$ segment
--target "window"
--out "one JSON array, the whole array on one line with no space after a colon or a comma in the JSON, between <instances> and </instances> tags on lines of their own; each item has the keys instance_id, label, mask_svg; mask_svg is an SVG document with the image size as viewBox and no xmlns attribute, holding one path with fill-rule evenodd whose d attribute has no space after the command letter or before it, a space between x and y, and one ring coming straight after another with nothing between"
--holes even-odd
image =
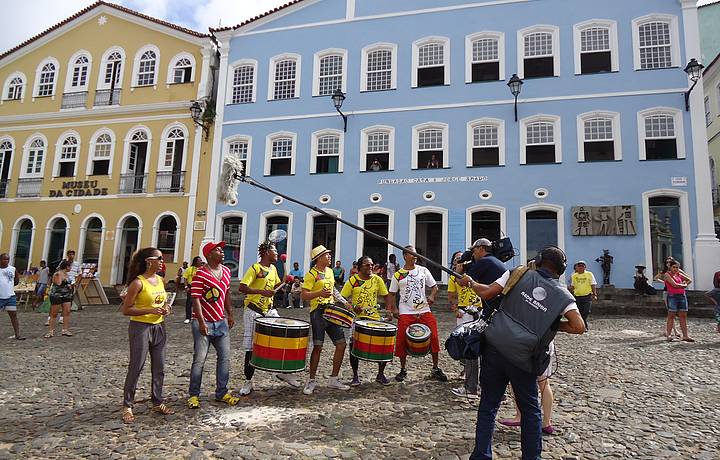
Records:
<instances>
[{"instance_id":1,"label":"window","mask_svg":"<svg viewBox=\"0 0 720 460\"><path fill-rule=\"evenodd\" d=\"M172 128L166 136L165 149L160 168L162 170L180 170L182 166L185 138L184 132L178 128Z\"/></svg>"},{"instance_id":2,"label":"window","mask_svg":"<svg viewBox=\"0 0 720 460\"><path fill-rule=\"evenodd\" d=\"M42 176L44 161L46 154L46 144L44 140L39 138L34 138L29 144L27 151L26 162L24 166L23 176L26 177Z\"/></svg>"},{"instance_id":3,"label":"window","mask_svg":"<svg viewBox=\"0 0 720 460\"><path fill-rule=\"evenodd\" d=\"M588 74L615 71L619 70L617 27L616 21L594 20L574 25L575 70L575 74Z\"/></svg>"},{"instance_id":4,"label":"window","mask_svg":"<svg viewBox=\"0 0 720 460\"><path fill-rule=\"evenodd\" d=\"M164 259L172 263L175 259L175 251L178 228L176 218L167 214L159 221L156 246L163 254Z\"/></svg>"},{"instance_id":5,"label":"window","mask_svg":"<svg viewBox=\"0 0 720 460\"><path fill-rule=\"evenodd\" d=\"M79 55L79 56L71 60L70 71L68 78L70 85L66 88L66 92L82 91L86 91L88 86L88 76L90 65L90 58L86 55Z\"/></svg>"},{"instance_id":6,"label":"window","mask_svg":"<svg viewBox=\"0 0 720 460\"><path fill-rule=\"evenodd\" d=\"M136 75L135 80L135 86L149 86L156 85L157 81L158 64L160 52L155 46L147 46L140 49L136 55L135 60L134 74Z\"/></svg>"},{"instance_id":7,"label":"window","mask_svg":"<svg viewBox=\"0 0 720 460\"><path fill-rule=\"evenodd\" d=\"M429 123L413 127L413 146L412 169L431 169L448 167L448 146L447 125L438 123Z\"/></svg>"},{"instance_id":8,"label":"window","mask_svg":"<svg viewBox=\"0 0 720 460\"><path fill-rule=\"evenodd\" d=\"M619 114L614 112L592 112L583 114L578 117L578 161L583 162L611 161L622 159L620 136L620 131Z\"/></svg>"},{"instance_id":9,"label":"window","mask_svg":"<svg viewBox=\"0 0 720 460\"><path fill-rule=\"evenodd\" d=\"M24 87L26 79L25 79L24 75L18 72L15 72L9 76L6 80L3 92L3 100L22 100L24 95Z\"/></svg>"},{"instance_id":10,"label":"window","mask_svg":"<svg viewBox=\"0 0 720 460\"><path fill-rule=\"evenodd\" d=\"M92 162L92 168L90 172L91 175L108 175L110 172L110 167L114 143L112 136L108 133L102 133L95 138L93 142L91 142Z\"/></svg>"},{"instance_id":11,"label":"window","mask_svg":"<svg viewBox=\"0 0 720 460\"><path fill-rule=\"evenodd\" d=\"M125 54L123 50L119 48L111 48L105 52L101 63L98 84L98 89L110 89L111 87L120 88L121 86L123 72L124 58ZM111 84L113 80L113 74L115 80L113 85Z\"/></svg>"},{"instance_id":12,"label":"window","mask_svg":"<svg viewBox=\"0 0 720 460\"><path fill-rule=\"evenodd\" d=\"M680 159L685 158L684 144L682 130L682 114L679 110L662 108L646 110L638 114L638 127L640 143L640 160L657 160Z\"/></svg>"},{"instance_id":13,"label":"window","mask_svg":"<svg viewBox=\"0 0 720 460\"><path fill-rule=\"evenodd\" d=\"M343 161L342 157L343 149L343 138L342 133L334 130L329 130L325 131L313 133L311 150L312 151L310 173L337 173L343 171Z\"/></svg>"},{"instance_id":14,"label":"window","mask_svg":"<svg viewBox=\"0 0 720 460\"><path fill-rule=\"evenodd\" d=\"M710 104L710 100L709 96L705 96L704 101L705 116L706 126L709 126L712 122L712 116Z\"/></svg>"},{"instance_id":15,"label":"window","mask_svg":"<svg viewBox=\"0 0 720 460\"><path fill-rule=\"evenodd\" d=\"M243 217L235 216L230 217L226 217L222 219L222 239L226 244L224 248L225 258L223 264L231 269L231 277L235 278L241 275L240 271L243 262L241 258L243 238Z\"/></svg>"},{"instance_id":16,"label":"window","mask_svg":"<svg viewBox=\"0 0 720 460\"><path fill-rule=\"evenodd\" d=\"M360 170L376 172L394 169L394 128L387 126L374 126L363 129L361 140L361 159Z\"/></svg>"},{"instance_id":17,"label":"window","mask_svg":"<svg viewBox=\"0 0 720 460\"><path fill-rule=\"evenodd\" d=\"M531 260L535 258L540 251L549 245L558 246L559 242L558 221L558 212L550 210L535 210L524 213L525 221L525 231L526 239L525 243L526 253L526 259Z\"/></svg>"},{"instance_id":18,"label":"window","mask_svg":"<svg viewBox=\"0 0 720 460\"><path fill-rule=\"evenodd\" d=\"M273 57L270 61L270 70L271 82L269 86L269 100L279 100L290 99L299 97L300 93L299 89L300 83L300 56L295 54L290 54Z\"/></svg>"},{"instance_id":19,"label":"window","mask_svg":"<svg viewBox=\"0 0 720 460\"><path fill-rule=\"evenodd\" d=\"M315 54L314 61L314 69L313 96L330 96L337 88L346 93L346 82L345 63L347 60L347 51L342 49L328 49Z\"/></svg>"},{"instance_id":20,"label":"window","mask_svg":"<svg viewBox=\"0 0 720 460\"><path fill-rule=\"evenodd\" d=\"M388 43L378 43L364 48L361 69L361 91L381 91L395 89L397 77L396 71L397 67L397 45Z\"/></svg>"},{"instance_id":21,"label":"window","mask_svg":"<svg viewBox=\"0 0 720 460\"><path fill-rule=\"evenodd\" d=\"M82 253L80 260L84 263L91 263L98 264L101 250L102 242L103 224L99 217L92 217L85 223L85 235Z\"/></svg>"},{"instance_id":22,"label":"window","mask_svg":"<svg viewBox=\"0 0 720 460\"><path fill-rule=\"evenodd\" d=\"M59 158L56 153L56 160L58 164L56 171L56 177L75 177L75 166L78 154L79 143L78 138L73 135L69 135L62 140L59 151Z\"/></svg>"},{"instance_id":23,"label":"window","mask_svg":"<svg viewBox=\"0 0 720 460\"><path fill-rule=\"evenodd\" d=\"M521 120L521 141L520 164L535 164L558 163L562 161L560 142L561 138L560 129L560 118L555 116L547 115L539 115L527 119Z\"/></svg>"},{"instance_id":24,"label":"window","mask_svg":"<svg viewBox=\"0 0 720 460\"><path fill-rule=\"evenodd\" d=\"M265 176L290 175L295 174L295 166L294 162L296 145L296 135L293 133L277 133L268 137L266 143Z\"/></svg>"},{"instance_id":25,"label":"window","mask_svg":"<svg viewBox=\"0 0 720 460\"><path fill-rule=\"evenodd\" d=\"M466 83L503 80L505 71L504 66L504 34L499 32L481 32L466 37Z\"/></svg>"},{"instance_id":26,"label":"window","mask_svg":"<svg viewBox=\"0 0 720 460\"><path fill-rule=\"evenodd\" d=\"M536 26L518 31L518 74L520 78L533 78L559 76L560 72L559 33L559 28L555 26L546 25L544 26Z\"/></svg>"},{"instance_id":27,"label":"window","mask_svg":"<svg viewBox=\"0 0 720 460\"><path fill-rule=\"evenodd\" d=\"M444 37L430 37L419 40L413 43L413 64L412 87L421 87L443 85L450 84L449 65L449 39Z\"/></svg>"},{"instance_id":28,"label":"window","mask_svg":"<svg viewBox=\"0 0 720 460\"><path fill-rule=\"evenodd\" d=\"M679 45L678 20L676 16L653 14L633 20L633 38L634 66L636 70L646 70L667 68L679 66L680 52Z\"/></svg>"},{"instance_id":29,"label":"window","mask_svg":"<svg viewBox=\"0 0 720 460\"><path fill-rule=\"evenodd\" d=\"M53 58L49 63L47 60L40 64L37 70L35 96L38 97L43 97L54 96L57 77L57 73L59 66Z\"/></svg>"},{"instance_id":30,"label":"window","mask_svg":"<svg viewBox=\"0 0 720 460\"><path fill-rule=\"evenodd\" d=\"M245 63L238 63L233 66L232 75L231 87L229 92L231 95L230 103L235 104L251 103L255 101L256 88L255 87L255 80L257 64L256 61L242 61Z\"/></svg>"},{"instance_id":31,"label":"window","mask_svg":"<svg viewBox=\"0 0 720 460\"><path fill-rule=\"evenodd\" d=\"M504 120L492 119L487 118L471 121L468 125L468 152L466 165L470 167L493 166L504 165L505 161Z\"/></svg>"},{"instance_id":32,"label":"window","mask_svg":"<svg viewBox=\"0 0 720 460\"><path fill-rule=\"evenodd\" d=\"M0 142L0 198L7 198L8 184L10 176L10 167L12 159L13 149L14 151L12 140L7 139Z\"/></svg>"},{"instance_id":33,"label":"window","mask_svg":"<svg viewBox=\"0 0 720 460\"><path fill-rule=\"evenodd\" d=\"M226 141L227 148L226 153L228 155L234 156L240 159L243 165L243 170L246 174L250 174L249 168L251 148L251 138L240 138Z\"/></svg>"},{"instance_id":34,"label":"window","mask_svg":"<svg viewBox=\"0 0 720 460\"><path fill-rule=\"evenodd\" d=\"M193 63L190 57L183 57L176 59L172 71L172 83L177 84L188 83L192 81L193 67Z\"/></svg>"}]
</instances>

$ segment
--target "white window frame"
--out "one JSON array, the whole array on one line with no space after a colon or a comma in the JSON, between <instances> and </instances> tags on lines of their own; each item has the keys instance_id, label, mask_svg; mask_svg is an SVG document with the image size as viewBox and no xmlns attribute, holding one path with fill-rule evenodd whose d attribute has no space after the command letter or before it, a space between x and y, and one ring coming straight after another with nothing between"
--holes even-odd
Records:
<instances>
[{"instance_id":1,"label":"white window frame","mask_svg":"<svg viewBox=\"0 0 720 460\"><path fill-rule=\"evenodd\" d=\"M80 229L80 238L78 248L78 260L84 260L85 256L87 234L88 232L88 225L92 219L97 218L101 221L100 244L97 267L101 267L103 256L105 233L107 229L105 218L98 213L92 213L83 220Z\"/></svg>"},{"instance_id":2,"label":"white window frame","mask_svg":"<svg viewBox=\"0 0 720 460\"><path fill-rule=\"evenodd\" d=\"M539 114L533 116L527 117L520 120L520 165L526 165L527 129L529 125L539 122L547 122L553 124L553 136L555 148L555 163L557 164L562 163L562 142L561 121L561 117L555 115L543 114Z\"/></svg>"},{"instance_id":3,"label":"white window frame","mask_svg":"<svg viewBox=\"0 0 720 460\"><path fill-rule=\"evenodd\" d=\"M619 72L619 50L618 41L617 22L613 20L597 19L593 19L582 23L574 24L573 29L574 57L575 75L582 75L581 60L582 50L581 35L584 30L594 28L604 28L608 29L611 58L611 72Z\"/></svg>"},{"instance_id":4,"label":"white window frame","mask_svg":"<svg viewBox=\"0 0 720 460\"><path fill-rule=\"evenodd\" d=\"M524 42L525 36L535 33L551 33L553 42L552 44L553 50L553 61L554 67L553 76L559 77L561 73L561 64L560 59L561 55L560 50L560 31L559 27L552 25L535 25L517 31L517 73L520 79L524 79L524 63L525 55Z\"/></svg>"},{"instance_id":5,"label":"white window frame","mask_svg":"<svg viewBox=\"0 0 720 460\"><path fill-rule=\"evenodd\" d=\"M423 46L430 44L441 44L443 47L443 53L444 81L444 85L450 85L450 40L448 37L436 36L428 36L415 41L412 45L412 61L411 84L412 88L418 88L417 75L419 64L419 49Z\"/></svg>"},{"instance_id":6,"label":"white window frame","mask_svg":"<svg viewBox=\"0 0 720 460\"><path fill-rule=\"evenodd\" d=\"M223 157L226 157L230 155L230 144L237 142L243 142L247 143L247 153L245 161L246 169L247 170L243 172L247 175L250 175L251 160L252 154L252 136L246 135L234 135L227 138L223 140Z\"/></svg>"},{"instance_id":7,"label":"white window frame","mask_svg":"<svg viewBox=\"0 0 720 460\"><path fill-rule=\"evenodd\" d=\"M93 60L90 52L84 49L78 51L72 55L68 61L68 65L67 76L65 82L64 91L65 93L86 92L88 91L90 84ZM76 66L75 61L83 56L87 58L88 61L87 66L87 73L85 85L76 86L72 86L73 74Z\"/></svg>"},{"instance_id":8,"label":"white window frame","mask_svg":"<svg viewBox=\"0 0 720 460\"><path fill-rule=\"evenodd\" d=\"M450 152L449 145L449 124L438 122L427 122L412 127L412 141L411 168L414 170L418 169L419 133L427 129L437 129L442 130L443 140L442 144L443 146L443 161L442 168L449 168L449 156Z\"/></svg>"},{"instance_id":9,"label":"white window frame","mask_svg":"<svg viewBox=\"0 0 720 460\"><path fill-rule=\"evenodd\" d=\"M641 25L651 22L665 22L669 24L669 28L671 41L671 64L670 68L680 67L680 56L681 58L678 16L655 13L633 19L632 24L633 56L634 70L662 70L668 68L650 69L641 69L640 44L639 29Z\"/></svg>"},{"instance_id":10,"label":"white window frame","mask_svg":"<svg viewBox=\"0 0 720 460\"><path fill-rule=\"evenodd\" d=\"M21 167L19 177L22 178L43 178L45 166L47 164L49 151L49 145L46 136L40 133L35 133L28 137L26 142L23 147L23 154ZM26 173L27 169L30 149L33 142L39 139L43 141L44 147L43 160L41 164L41 171L38 173Z\"/></svg>"},{"instance_id":11,"label":"white window frame","mask_svg":"<svg viewBox=\"0 0 720 460\"><path fill-rule=\"evenodd\" d=\"M166 217L171 217L175 219L176 223L176 229L174 253L173 260L168 262L178 263L181 235L181 221L178 215L174 212L168 210L160 213L156 218L153 225L151 246L156 248L159 240L159 227L162 220Z\"/></svg>"},{"instance_id":12,"label":"white window frame","mask_svg":"<svg viewBox=\"0 0 720 460\"><path fill-rule=\"evenodd\" d=\"M95 131L90 140L88 158L86 165L86 176L91 176L93 171L93 163L95 160L95 151L97 140L100 136L105 134L110 136L111 141L110 148L110 155L108 158L109 162L108 173L108 178L112 178L112 169L114 161L114 157L116 141L116 137L114 131L109 128L102 128Z\"/></svg>"},{"instance_id":13,"label":"white window frame","mask_svg":"<svg viewBox=\"0 0 720 460\"><path fill-rule=\"evenodd\" d=\"M251 59L241 59L229 65L226 90L227 98L226 105L255 103L256 102L258 75L258 61ZM251 100L247 102L233 102L234 76L235 68L246 66L253 67L253 72L252 93Z\"/></svg>"},{"instance_id":14,"label":"white window frame","mask_svg":"<svg viewBox=\"0 0 720 460\"><path fill-rule=\"evenodd\" d=\"M281 132L277 132L270 134L266 137L264 169L264 176L270 176L271 166L272 144L275 139L288 137L292 139L291 160L291 169L290 174L294 175L296 170L297 158L297 134L292 132L283 131Z\"/></svg>"},{"instance_id":15,"label":"white window frame","mask_svg":"<svg viewBox=\"0 0 720 460\"><path fill-rule=\"evenodd\" d=\"M126 58L126 54L123 48L117 46L113 46L105 51L102 57L99 72L97 85L97 89L102 90L106 90L111 88L111 83L105 83L105 75L106 69L110 55L116 52L121 55L120 66L120 71L118 77L118 81L114 88L118 89L122 88L123 76L125 72Z\"/></svg>"},{"instance_id":16,"label":"white window frame","mask_svg":"<svg viewBox=\"0 0 720 460\"><path fill-rule=\"evenodd\" d=\"M13 178L13 163L17 154L16 144L14 138L8 135L3 135L5 136L0 136L0 145L6 141L10 143L10 151L11 151L8 168L8 179ZM2 162L4 161L4 157L2 154L3 151L0 151L0 174L3 168ZM2 230L2 226L0 222L0 231Z\"/></svg>"},{"instance_id":17,"label":"white window frame","mask_svg":"<svg viewBox=\"0 0 720 460\"><path fill-rule=\"evenodd\" d=\"M474 64L473 57L473 42L482 39L492 39L497 40L498 44L499 74L499 81L505 81L505 35L503 32L493 31L483 31L465 36L465 83L472 83L472 65ZM492 61L481 61L484 62L494 62Z\"/></svg>"},{"instance_id":18,"label":"white window frame","mask_svg":"<svg viewBox=\"0 0 720 460\"><path fill-rule=\"evenodd\" d=\"M6 101L17 101L24 102L25 97L26 97L28 82L26 75L22 72L18 71L15 71L8 76L5 81L3 86L2 93L0 100L0 104ZM12 80L19 77L22 81L21 88L21 95L20 99L8 99L8 93Z\"/></svg>"},{"instance_id":19,"label":"white window frame","mask_svg":"<svg viewBox=\"0 0 720 460\"><path fill-rule=\"evenodd\" d=\"M591 119L600 118L611 119L612 123L614 150L614 161L622 161L622 151L621 130L620 115L618 112L604 111L593 111L578 115L577 120L578 157L578 162L585 162L585 158L584 145L586 141L584 128L585 122Z\"/></svg>"},{"instance_id":20,"label":"white window frame","mask_svg":"<svg viewBox=\"0 0 720 460\"><path fill-rule=\"evenodd\" d=\"M53 57L47 57L37 66L36 71L35 80L33 90L33 99L40 97L51 97L52 100L54 100L57 92L57 86L60 72L60 68L58 60ZM43 67L49 63L55 64L55 72L53 82L52 93L48 96L39 96L40 78L42 71Z\"/></svg>"},{"instance_id":21,"label":"white window frame","mask_svg":"<svg viewBox=\"0 0 720 460\"><path fill-rule=\"evenodd\" d=\"M347 94L347 79L348 57L348 52L346 49L336 48L330 48L318 52L314 54L313 86L312 91L312 96L320 96L320 62L323 58L334 55L340 55L342 59L341 91Z\"/></svg>"},{"instance_id":22,"label":"white window frame","mask_svg":"<svg viewBox=\"0 0 720 460\"><path fill-rule=\"evenodd\" d=\"M318 154L317 154L319 138L325 136L337 136L339 139L339 144L338 173L342 173L344 168L344 145L345 139L344 132L340 130L330 129L324 129L312 133L311 137L310 174L316 174Z\"/></svg>"},{"instance_id":23,"label":"white window frame","mask_svg":"<svg viewBox=\"0 0 720 460\"><path fill-rule=\"evenodd\" d=\"M361 72L360 78L361 86L360 91L365 92L371 92L393 90L397 89L397 57L398 47L396 43L379 42L367 46L362 49ZM387 50L391 52L391 87L385 90L368 90L368 68L367 63L369 53L380 50Z\"/></svg>"},{"instance_id":24,"label":"white window frame","mask_svg":"<svg viewBox=\"0 0 720 460\"><path fill-rule=\"evenodd\" d=\"M358 209L358 226L365 228L365 224L366 216L372 214L381 214L388 217L388 239L394 242L395 210L377 206L372 206L366 208ZM358 235L356 242L356 258L363 256L363 246L365 235ZM388 250L386 255L384 261L375 261L373 262L382 264L386 262L390 254L392 254L395 249L392 245L388 245Z\"/></svg>"},{"instance_id":25,"label":"white window frame","mask_svg":"<svg viewBox=\"0 0 720 460\"><path fill-rule=\"evenodd\" d=\"M273 101L277 100L280 101L300 98L301 92L301 67L302 59L300 54L292 53L284 53L271 57L269 63L268 88L268 101ZM277 63L286 60L291 60L289 59L295 60L296 64L294 95L293 97L285 99L274 99L275 87L275 72Z\"/></svg>"},{"instance_id":26,"label":"white window frame","mask_svg":"<svg viewBox=\"0 0 720 460\"><path fill-rule=\"evenodd\" d=\"M369 135L379 131L388 134L388 171L393 171L395 163L395 127L384 125L375 125L373 126L367 127L361 130L360 168L359 170L363 172L367 171L366 167L368 150L368 137Z\"/></svg>"},{"instance_id":27,"label":"white window frame","mask_svg":"<svg viewBox=\"0 0 720 460\"><path fill-rule=\"evenodd\" d=\"M171 59L168 64L167 77L166 81L167 85L178 84L187 84L185 83L174 83L174 74L177 62L182 59L189 59L191 66L191 74L189 83L194 83L196 76L196 62L195 58L191 53L187 52L180 52Z\"/></svg>"},{"instance_id":28,"label":"white window frame","mask_svg":"<svg viewBox=\"0 0 720 460\"><path fill-rule=\"evenodd\" d=\"M645 122L645 118L655 115L668 115L673 117L675 135L677 150L677 159L686 159L685 138L683 123L683 113L681 110L669 107L656 107L644 110L637 113L637 119L639 159L642 161L647 160L646 155L646 148L645 143L646 139Z\"/></svg>"},{"instance_id":29,"label":"white window frame","mask_svg":"<svg viewBox=\"0 0 720 460\"><path fill-rule=\"evenodd\" d=\"M59 177L60 163L70 163L70 161L61 161L62 148L64 143L68 138L73 137L77 139L77 149L75 159L74 173L73 178L78 177L79 162L82 150L82 140L78 132L73 130L68 130L60 135L56 144L56 148L53 166L52 178L56 178Z\"/></svg>"},{"instance_id":30,"label":"white window frame","mask_svg":"<svg viewBox=\"0 0 720 460\"><path fill-rule=\"evenodd\" d=\"M149 171L152 143L153 139L152 136L152 132L150 128L144 125L135 125L128 131L124 140L123 151L123 159L121 167L121 174L128 174L129 172L130 148L134 135L140 131L144 132L147 138L147 146L145 166L143 173L147 174Z\"/></svg>"},{"instance_id":31,"label":"white window frame","mask_svg":"<svg viewBox=\"0 0 720 460\"><path fill-rule=\"evenodd\" d=\"M498 146L499 150L498 157L499 161L497 166L505 166L506 160L505 122L501 119L484 117L467 122L467 143L466 166L472 168L473 167L474 130L476 127L484 125L491 125L496 127L498 131Z\"/></svg>"},{"instance_id":32,"label":"white window frame","mask_svg":"<svg viewBox=\"0 0 720 460\"><path fill-rule=\"evenodd\" d=\"M182 123L178 122L174 122L163 129L158 155L158 162L157 171L172 171L173 165L169 166L165 166L165 159L167 142L172 140L168 137L171 131L178 129L182 131L184 141L183 146L182 163L180 169L181 171L185 171L185 167L188 153L189 136L189 132L186 126Z\"/></svg>"},{"instance_id":33,"label":"white window frame","mask_svg":"<svg viewBox=\"0 0 720 460\"><path fill-rule=\"evenodd\" d=\"M416 246L416 227L417 215L425 213L434 213L442 215L442 247L442 260L447 260L449 257L448 246L449 248L449 212L447 208L432 206L422 206L410 210L409 227L408 225L409 236L408 240L410 245ZM443 271L441 273L441 280L435 280L441 284L447 284L448 275Z\"/></svg>"},{"instance_id":34,"label":"white window frame","mask_svg":"<svg viewBox=\"0 0 720 460\"><path fill-rule=\"evenodd\" d=\"M561 250L565 251L565 219L564 208L563 206L547 203L539 203L520 207L520 260L527 260L527 213L534 211L551 211L556 213L557 219L557 245Z\"/></svg>"},{"instance_id":35,"label":"white window frame","mask_svg":"<svg viewBox=\"0 0 720 460\"><path fill-rule=\"evenodd\" d=\"M132 77L132 88L152 87L152 88L156 89L158 84L158 79L161 55L158 47L152 44L148 44L139 49L135 55L134 59ZM138 83L139 76L140 60L143 55L146 51L151 51L155 53L155 61L153 83L140 85Z\"/></svg>"}]
</instances>

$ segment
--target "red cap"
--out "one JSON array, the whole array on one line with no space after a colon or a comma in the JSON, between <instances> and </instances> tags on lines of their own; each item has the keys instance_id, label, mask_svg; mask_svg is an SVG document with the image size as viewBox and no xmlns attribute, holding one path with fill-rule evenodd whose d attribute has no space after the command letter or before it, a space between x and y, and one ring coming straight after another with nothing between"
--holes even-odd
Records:
<instances>
[{"instance_id":1,"label":"red cap","mask_svg":"<svg viewBox=\"0 0 720 460\"><path fill-rule=\"evenodd\" d=\"M212 251L218 247L224 248L222 247L226 246L224 241L219 241L221 242L210 242L205 244L202 249L202 253L207 261L208 256Z\"/></svg>"}]
</instances>

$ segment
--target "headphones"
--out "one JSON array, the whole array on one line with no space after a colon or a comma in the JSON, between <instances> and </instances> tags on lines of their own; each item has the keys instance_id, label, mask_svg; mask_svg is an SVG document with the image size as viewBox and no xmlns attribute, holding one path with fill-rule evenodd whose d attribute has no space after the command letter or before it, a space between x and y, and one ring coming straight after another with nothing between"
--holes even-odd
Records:
<instances>
[{"instance_id":1,"label":"headphones","mask_svg":"<svg viewBox=\"0 0 720 460\"><path fill-rule=\"evenodd\" d=\"M557 249L562 255L561 263L558 269L558 274L561 275L566 271L567 265L567 259L566 255L563 250L558 247L554 245L548 245L540 251L537 255L535 259L535 265L539 268L542 264L544 260L543 254L547 249L552 248Z\"/></svg>"}]
</instances>

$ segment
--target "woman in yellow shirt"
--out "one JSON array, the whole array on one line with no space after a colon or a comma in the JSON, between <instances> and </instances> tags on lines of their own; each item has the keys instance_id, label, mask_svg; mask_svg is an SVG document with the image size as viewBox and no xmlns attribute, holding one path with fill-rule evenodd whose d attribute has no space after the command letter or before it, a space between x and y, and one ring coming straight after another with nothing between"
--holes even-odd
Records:
<instances>
[{"instance_id":1,"label":"woman in yellow shirt","mask_svg":"<svg viewBox=\"0 0 720 460\"><path fill-rule=\"evenodd\" d=\"M124 394L122 418L125 423L132 423L135 419L132 409L134 402L137 383L148 354L150 352L151 362L153 412L168 415L174 412L163 403L162 391L164 376L164 366L167 335L163 318L170 312L170 306L166 303L167 296L162 278L156 274L163 260L162 254L157 248L144 248L134 253L129 266L127 292L121 308L123 315L131 317L128 328L130 351L130 360L124 386Z\"/></svg>"}]
</instances>

